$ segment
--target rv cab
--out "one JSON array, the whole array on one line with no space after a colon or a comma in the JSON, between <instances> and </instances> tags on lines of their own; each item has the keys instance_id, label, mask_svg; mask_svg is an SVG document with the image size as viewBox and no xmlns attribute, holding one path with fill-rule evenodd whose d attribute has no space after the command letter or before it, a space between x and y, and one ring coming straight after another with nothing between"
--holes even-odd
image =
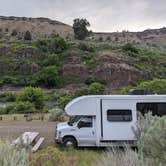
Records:
<instances>
[{"instance_id":1,"label":"rv cab","mask_svg":"<svg viewBox=\"0 0 166 166\"><path fill-rule=\"evenodd\" d=\"M96 138L95 135L95 117L93 116L72 116L68 122L64 124L65 123L59 123L57 126L57 133L56 140L60 140L58 141L63 142L63 146L66 147L76 146L79 144L87 146L95 145ZM58 138L62 138L60 139ZM63 141L62 139L63 138Z\"/></svg>"}]
</instances>

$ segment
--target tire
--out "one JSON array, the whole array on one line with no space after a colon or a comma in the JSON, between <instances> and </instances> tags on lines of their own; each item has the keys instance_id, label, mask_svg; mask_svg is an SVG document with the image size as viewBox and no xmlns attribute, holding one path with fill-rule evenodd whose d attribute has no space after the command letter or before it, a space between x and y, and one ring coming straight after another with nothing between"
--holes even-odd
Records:
<instances>
[{"instance_id":1,"label":"tire","mask_svg":"<svg viewBox=\"0 0 166 166\"><path fill-rule=\"evenodd\" d=\"M65 139L64 137L63 143L64 144L62 144L64 148L76 148L77 147L77 143L75 139L71 137L66 137Z\"/></svg>"}]
</instances>

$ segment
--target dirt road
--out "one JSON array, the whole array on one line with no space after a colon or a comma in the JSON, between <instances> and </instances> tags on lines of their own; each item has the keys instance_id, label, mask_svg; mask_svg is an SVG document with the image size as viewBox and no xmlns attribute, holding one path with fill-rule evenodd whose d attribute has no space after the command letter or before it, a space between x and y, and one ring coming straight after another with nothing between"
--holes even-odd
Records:
<instances>
[{"instance_id":1,"label":"dirt road","mask_svg":"<svg viewBox=\"0 0 166 166\"><path fill-rule=\"evenodd\" d=\"M54 145L54 141L55 129L56 122L9 122L2 122L4 123L0 123L0 138L3 139L8 139L12 140L18 137L21 133L29 131L34 132L39 132L39 136L41 136L45 137L45 140L44 145Z\"/></svg>"}]
</instances>

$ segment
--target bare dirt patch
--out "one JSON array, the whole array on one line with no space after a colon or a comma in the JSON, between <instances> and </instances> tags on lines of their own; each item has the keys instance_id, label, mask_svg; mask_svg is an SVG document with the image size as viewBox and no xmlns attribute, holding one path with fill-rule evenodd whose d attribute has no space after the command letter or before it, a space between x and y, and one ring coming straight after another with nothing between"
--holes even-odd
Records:
<instances>
[{"instance_id":1,"label":"bare dirt patch","mask_svg":"<svg viewBox=\"0 0 166 166\"><path fill-rule=\"evenodd\" d=\"M2 139L6 139L13 140L19 136L21 135L21 133L29 131L34 132L39 132L39 136L45 137L44 145L54 145L54 140L55 130L56 122L9 122L3 122L5 123L0 123L0 138Z\"/></svg>"}]
</instances>

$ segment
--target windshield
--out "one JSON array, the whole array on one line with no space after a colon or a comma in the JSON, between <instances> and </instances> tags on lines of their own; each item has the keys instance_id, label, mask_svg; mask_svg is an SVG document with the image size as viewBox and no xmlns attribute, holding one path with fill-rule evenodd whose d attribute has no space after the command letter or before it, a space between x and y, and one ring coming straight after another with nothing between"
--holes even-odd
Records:
<instances>
[{"instance_id":1,"label":"windshield","mask_svg":"<svg viewBox=\"0 0 166 166\"><path fill-rule=\"evenodd\" d=\"M74 116L72 117L71 117L68 123L70 126L71 126L79 120L82 116Z\"/></svg>"}]
</instances>

